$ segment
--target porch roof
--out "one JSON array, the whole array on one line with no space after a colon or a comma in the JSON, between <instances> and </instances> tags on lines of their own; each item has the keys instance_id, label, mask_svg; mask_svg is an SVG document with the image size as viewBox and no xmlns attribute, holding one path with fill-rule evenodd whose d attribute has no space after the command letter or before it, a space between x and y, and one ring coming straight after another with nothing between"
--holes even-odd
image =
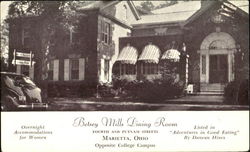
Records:
<instances>
[{"instance_id":1,"label":"porch roof","mask_svg":"<svg viewBox=\"0 0 250 152\"><path fill-rule=\"evenodd\" d=\"M139 60L151 63L157 63L159 62L160 54L160 50L157 46L150 44L146 46L145 46L143 50L141 55L140 56L138 60Z\"/></svg>"},{"instance_id":2,"label":"porch roof","mask_svg":"<svg viewBox=\"0 0 250 152\"><path fill-rule=\"evenodd\" d=\"M121 52L117 59L117 61L119 61L126 64L135 64L137 61L138 56L138 52L137 52L136 48L133 47L128 45L129 46L124 47Z\"/></svg>"}]
</instances>

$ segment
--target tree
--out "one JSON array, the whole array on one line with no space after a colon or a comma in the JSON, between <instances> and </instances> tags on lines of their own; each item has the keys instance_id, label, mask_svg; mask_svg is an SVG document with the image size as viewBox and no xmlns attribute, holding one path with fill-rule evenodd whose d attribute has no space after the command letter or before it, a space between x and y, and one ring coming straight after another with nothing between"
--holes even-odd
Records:
<instances>
[{"instance_id":1,"label":"tree","mask_svg":"<svg viewBox=\"0 0 250 152\"><path fill-rule=\"evenodd\" d=\"M79 16L76 12L76 9L81 6L86 2L84 1L30 1L13 1L9 6L8 18L10 19L29 15L34 16L39 16L43 23L41 27L42 32L41 33L42 46L41 50L42 70L42 76L43 82L42 82L45 92L47 89L48 71L47 66L49 62L49 56L53 51L53 47L55 42L56 32L61 31L67 31L78 23Z\"/></svg>"},{"instance_id":2,"label":"tree","mask_svg":"<svg viewBox=\"0 0 250 152\"><path fill-rule=\"evenodd\" d=\"M148 11L152 11L155 7L153 3L150 1L144 1L139 5L141 6L137 6L140 8Z\"/></svg>"},{"instance_id":3,"label":"tree","mask_svg":"<svg viewBox=\"0 0 250 152\"><path fill-rule=\"evenodd\" d=\"M163 3L155 7L155 9L158 9L170 6L178 3L178 0L173 0L169 1L165 1L165 3Z\"/></svg>"},{"instance_id":4,"label":"tree","mask_svg":"<svg viewBox=\"0 0 250 152\"><path fill-rule=\"evenodd\" d=\"M6 21L3 21L1 24L1 28L0 32L1 38L1 49L0 47L1 51L1 71L7 71L8 69L7 63L8 55L8 31L9 33L8 24L7 25Z\"/></svg>"}]
</instances>

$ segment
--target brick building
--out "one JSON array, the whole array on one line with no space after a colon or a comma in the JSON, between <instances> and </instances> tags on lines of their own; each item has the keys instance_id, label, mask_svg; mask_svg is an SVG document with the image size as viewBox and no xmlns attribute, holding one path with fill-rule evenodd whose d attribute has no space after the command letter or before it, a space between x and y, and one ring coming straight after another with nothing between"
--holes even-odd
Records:
<instances>
[{"instance_id":1,"label":"brick building","mask_svg":"<svg viewBox=\"0 0 250 152\"><path fill-rule=\"evenodd\" d=\"M131 37L121 38L119 47L122 51L126 50L128 44L138 53L138 60L133 62L138 71L131 74L124 72L120 72L121 76L128 79L134 79L139 75L143 75L149 78L159 77L159 72L157 68L167 51L174 49L183 55L187 54L188 56L180 62L184 62L185 65L179 70L181 79L188 84L193 84L195 92L204 91L222 91L227 83L237 79L248 79L249 45L249 21L248 23L249 14L231 3L227 1L192 1L188 2L184 2L168 7L153 11L153 14L141 16L141 19L132 24L133 28ZM160 51L153 55L148 53L148 58L143 61L142 58L149 44ZM152 63L149 58L157 58L159 61ZM121 64L127 64L126 62L122 61ZM121 66L122 71L125 69ZM152 67L156 69L152 71Z\"/></svg>"},{"instance_id":2,"label":"brick building","mask_svg":"<svg viewBox=\"0 0 250 152\"><path fill-rule=\"evenodd\" d=\"M96 86L97 82L111 82L112 72L112 66L116 60L119 52L119 38L122 37L130 36L132 27L131 23L141 18L140 17L132 1L96 1L92 2L86 2L86 5L79 8L77 12L81 15L78 26L67 31L56 30L55 43L49 56L50 63L48 65L48 78L50 84L55 84L58 86L65 86L65 89L69 88L72 92L76 92L79 87L84 85L93 87ZM35 80L37 83L42 84L43 81L42 72L41 50L45 50L44 39L45 39L47 20L39 16L26 16L9 20L10 30L10 42L9 61L13 61L13 51L15 50L23 53L32 51L34 55L35 66L31 67L23 65L11 65L10 69L19 73L25 73Z\"/></svg>"},{"instance_id":3,"label":"brick building","mask_svg":"<svg viewBox=\"0 0 250 152\"><path fill-rule=\"evenodd\" d=\"M149 79L160 78L159 66L162 60L171 58L171 56L178 60L182 64L177 76L188 84L194 84L195 91L222 90L225 84L236 79L241 79L248 74L249 38L249 14L227 1L193 1L180 3L160 10L156 10L150 14L144 11L136 9L132 1L96 1L88 3L79 9L77 13L82 14L78 27L74 29L70 29L68 33L59 31L55 38L56 44L53 48L53 53L49 55L50 61L48 75L49 83L64 87L74 92L78 91L89 86L95 87L98 82L112 82L112 74L115 73L127 79L138 79L142 75ZM31 67L27 66L11 66L11 70L20 73L26 72L32 78L39 83L43 82L42 74L41 53L44 48L43 41L44 28L46 27L46 20L37 16L31 16L29 17L19 18L10 20L10 36L9 57L11 62L13 58L13 51L34 52L35 66Z\"/></svg>"}]
</instances>

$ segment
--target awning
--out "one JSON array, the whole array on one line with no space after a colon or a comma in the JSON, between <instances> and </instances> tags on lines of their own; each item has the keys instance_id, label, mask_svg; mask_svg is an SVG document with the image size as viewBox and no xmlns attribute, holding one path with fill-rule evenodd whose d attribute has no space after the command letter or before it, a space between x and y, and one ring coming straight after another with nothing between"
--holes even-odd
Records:
<instances>
[{"instance_id":1,"label":"awning","mask_svg":"<svg viewBox=\"0 0 250 152\"><path fill-rule=\"evenodd\" d=\"M157 46L150 44L146 46L145 46L143 50L141 55L140 56L138 60L144 61L150 63L157 63L159 62L160 54L160 50Z\"/></svg>"},{"instance_id":2,"label":"awning","mask_svg":"<svg viewBox=\"0 0 250 152\"><path fill-rule=\"evenodd\" d=\"M135 64L137 61L138 56L138 52L137 52L136 48L135 48L131 46L127 46L123 48L116 61L119 61L125 64Z\"/></svg>"},{"instance_id":3,"label":"awning","mask_svg":"<svg viewBox=\"0 0 250 152\"><path fill-rule=\"evenodd\" d=\"M178 50L174 49L170 49L166 51L165 50L164 54L163 54L161 59L164 60L171 60L177 62L180 60L180 52Z\"/></svg>"}]
</instances>

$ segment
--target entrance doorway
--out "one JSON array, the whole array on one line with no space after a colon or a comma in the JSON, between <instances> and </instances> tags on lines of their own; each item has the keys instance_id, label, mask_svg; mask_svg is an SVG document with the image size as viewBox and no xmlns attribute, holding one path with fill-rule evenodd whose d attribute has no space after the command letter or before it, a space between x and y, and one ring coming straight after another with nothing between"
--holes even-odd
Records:
<instances>
[{"instance_id":1,"label":"entrance doorway","mask_svg":"<svg viewBox=\"0 0 250 152\"><path fill-rule=\"evenodd\" d=\"M233 38L229 34L224 32L217 31L212 33L205 37L201 44L200 49L198 52L200 55L200 90L201 92L212 91L218 91L222 92L224 90L224 86L229 82L234 80L234 53L236 50L235 42Z\"/></svg>"},{"instance_id":2,"label":"entrance doorway","mask_svg":"<svg viewBox=\"0 0 250 152\"><path fill-rule=\"evenodd\" d=\"M209 76L209 83L227 83L228 81L228 60L227 56L229 55L210 55L209 58Z\"/></svg>"}]
</instances>

